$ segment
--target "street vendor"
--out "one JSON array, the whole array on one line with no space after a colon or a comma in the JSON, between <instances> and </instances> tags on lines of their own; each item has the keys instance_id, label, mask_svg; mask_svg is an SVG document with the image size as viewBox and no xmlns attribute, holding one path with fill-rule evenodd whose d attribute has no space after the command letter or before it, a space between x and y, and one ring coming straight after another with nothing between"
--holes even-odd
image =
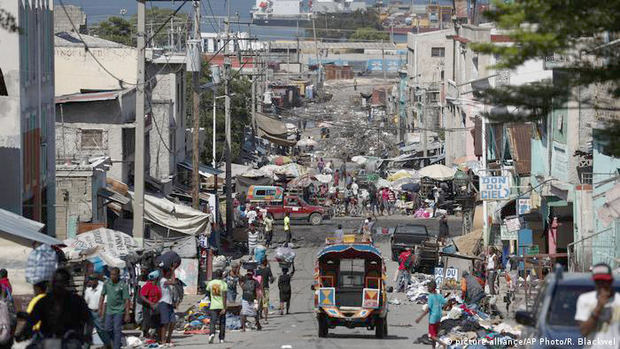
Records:
<instances>
[{"instance_id":1,"label":"street vendor","mask_svg":"<svg viewBox=\"0 0 620 349\"><path fill-rule=\"evenodd\" d=\"M479 301L485 297L485 293L483 288L479 281L467 271L463 271L461 280L461 284L462 298L468 306L477 305Z\"/></svg>"}]
</instances>

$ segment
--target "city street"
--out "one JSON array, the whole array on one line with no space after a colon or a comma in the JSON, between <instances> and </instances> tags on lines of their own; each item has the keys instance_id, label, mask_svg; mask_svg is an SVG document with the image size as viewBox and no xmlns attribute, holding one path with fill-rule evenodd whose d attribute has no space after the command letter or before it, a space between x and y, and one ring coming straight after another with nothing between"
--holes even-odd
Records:
<instances>
[{"instance_id":1,"label":"city street","mask_svg":"<svg viewBox=\"0 0 620 349\"><path fill-rule=\"evenodd\" d=\"M214 345L223 348L241 348L249 346L256 348L356 348L410 347L414 340L427 332L427 319L423 319L419 324L415 324L415 319L422 311L422 305L406 302L404 293L390 293L388 299L398 299L402 304L389 306L388 325L389 323L388 337L382 340L376 339L373 331L362 329L349 329L341 327L330 329L328 338L318 338L318 327L313 311L313 292L311 288L315 256L330 228L339 223L344 225L345 231L361 223L361 219L335 219L328 224L316 227L308 226L293 226L295 236L303 237L302 247L296 249L296 272L293 278L293 294L291 308L292 314L283 316L276 314L270 316L269 322L260 332L252 331L243 333L239 331L228 332L226 336L227 343ZM388 266L388 285L393 285L393 276L398 265L389 259L389 241L386 237L378 239L377 245L381 250ZM189 337L176 337L177 346L189 348L206 344L207 336L194 335ZM393 226L397 224L414 221L409 216L379 217L377 226ZM277 307L279 303L276 283L271 286L271 305ZM270 265L276 276L280 273L278 264L272 261ZM458 218L450 219L451 229L459 228ZM428 224L431 232L434 226L434 220L417 220ZM421 344L413 344L415 348L429 347ZM276 239L278 231L280 227L276 227Z\"/></svg>"}]
</instances>

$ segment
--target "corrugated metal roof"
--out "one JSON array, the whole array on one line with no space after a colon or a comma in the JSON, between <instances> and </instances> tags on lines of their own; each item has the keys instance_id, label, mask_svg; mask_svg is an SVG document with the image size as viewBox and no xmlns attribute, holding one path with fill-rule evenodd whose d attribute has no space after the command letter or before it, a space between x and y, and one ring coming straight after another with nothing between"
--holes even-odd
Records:
<instances>
[{"instance_id":1,"label":"corrugated metal roof","mask_svg":"<svg viewBox=\"0 0 620 349\"><path fill-rule=\"evenodd\" d=\"M514 160L516 172L520 175L529 175L531 171L531 148L532 128L531 124L516 124L507 126L507 136L510 143L512 159Z\"/></svg>"},{"instance_id":2,"label":"corrugated metal roof","mask_svg":"<svg viewBox=\"0 0 620 349\"><path fill-rule=\"evenodd\" d=\"M0 237L19 243L25 246L32 247L32 242L38 242L50 245L56 245L63 244L63 242L55 238L42 233L40 231L44 226L44 224L26 218L6 210L0 208Z\"/></svg>"},{"instance_id":3,"label":"corrugated metal roof","mask_svg":"<svg viewBox=\"0 0 620 349\"><path fill-rule=\"evenodd\" d=\"M199 174L202 176L206 177L210 177L214 175L219 175L225 172L222 171L214 168L203 164L199 164ZM184 161L177 163L180 166L187 169L188 170L193 170L193 164L187 161Z\"/></svg>"},{"instance_id":4,"label":"corrugated metal roof","mask_svg":"<svg viewBox=\"0 0 620 349\"><path fill-rule=\"evenodd\" d=\"M377 49L394 50L398 48L394 43L384 42L386 43L376 42L318 42L318 49ZM296 41L274 41L269 44L270 49L297 49L298 45L301 50L308 50L316 48L314 41L300 41L299 43Z\"/></svg>"},{"instance_id":5,"label":"corrugated metal roof","mask_svg":"<svg viewBox=\"0 0 620 349\"><path fill-rule=\"evenodd\" d=\"M116 99L121 95L130 91L131 89L126 90L110 91L101 92L83 93L79 93L59 96L55 98L55 104L69 103L82 102L99 101L112 100Z\"/></svg>"}]
</instances>

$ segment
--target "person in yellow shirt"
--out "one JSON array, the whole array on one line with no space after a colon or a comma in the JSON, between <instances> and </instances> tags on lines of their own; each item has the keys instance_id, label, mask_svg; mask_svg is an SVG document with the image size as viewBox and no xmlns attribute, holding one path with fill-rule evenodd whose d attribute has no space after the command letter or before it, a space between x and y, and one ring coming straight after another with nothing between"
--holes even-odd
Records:
<instances>
[{"instance_id":1,"label":"person in yellow shirt","mask_svg":"<svg viewBox=\"0 0 620 349\"><path fill-rule=\"evenodd\" d=\"M35 306L39 300L46 296L47 287L48 283L47 281L41 281L33 286L34 297L32 299L29 303L27 309L27 314L31 314ZM41 323L39 320L32 328L35 333L40 329Z\"/></svg>"},{"instance_id":2,"label":"person in yellow shirt","mask_svg":"<svg viewBox=\"0 0 620 349\"><path fill-rule=\"evenodd\" d=\"M290 227L290 213L286 212L288 213L285 213L284 222L284 230L286 237L286 242L287 244L291 242L292 238L292 235Z\"/></svg>"}]
</instances>

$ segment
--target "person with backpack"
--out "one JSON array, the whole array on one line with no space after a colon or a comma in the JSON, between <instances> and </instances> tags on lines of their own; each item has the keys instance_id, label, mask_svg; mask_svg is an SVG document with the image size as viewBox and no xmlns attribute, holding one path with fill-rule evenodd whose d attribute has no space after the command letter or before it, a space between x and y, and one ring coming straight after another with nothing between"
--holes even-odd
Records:
<instances>
[{"instance_id":1,"label":"person with backpack","mask_svg":"<svg viewBox=\"0 0 620 349\"><path fill-rule=\"evenodd\" d=\"M399 262L397 282L397 292L406 292L408 286L410 281L410 277L411 272L414 268L414 260L415 258L410 247L407 247L398 257Z\"/></svg>"},{"instance_id":2,"label":"person with backpack","mask_svg":"<svg viewBox=\"0 0 620 349\"><path fill-rule=\"evenodd\" d=\"M144 338L149 338L150 329L154 329L158 333L160 324L159 315L157 310L159 301L162 297L162 293L157 281L160 275L159 270L155 270L147 275L147 282L141 287L139 296L143 307L143 314L142 329Z\"/></svg>"},{"instance_id":3,"label":"person with backpack","mask_svg":"<svg viewBox=\"0 0 620 349\"><path fill-rule=\"evenodd\" d=\"M92 328L92 320L88 306L83 298L70 290L71 274L65 269L57 269L53 274L50 291L38 301L26 319L26 324L15 336L16 340L21 341L25 339L30 329L40 322L39 336L31 346L36 347L51 347L57 345L56 343L45 344L47 340L60 341L63 348L80 348L87 344L92 343L92 331L86 331L87 328ZM0 326L4 325L2 306L0 301Z\"/></svg>"},{"instance_id":4,"label":"person with backpack","mask_svg":"<svg viewBox=\"0 0 620 349\"><path fill-rule=\"evenodd\" d=\"M260 284L254 277L254 273L252 269L248 269L245 277L240 280L241 287L242 291L242 306L240 314L241 316L241 331L245 333L245 329L246 321L247 317L253 317L255 318L257 330L261 330L262 328L259 320L259 316L257 310L254 305L254 303L257 298L259 290Z\"/></svg>"},{"instance_id":5,"label":"person with backpack","mask_svg":"<svg viewBox=\"0 0 620 349\"><path fill-rule=\"evenodd\" d=\"M291 296L291 279L295 272L294 263L291 263L292 269L290 274L288 274L289 269L286 267L282 268L282 275L280 275L278 279L278 283L280 303L280 315L283 315L284 308L286 307L286 314L289 315Z\"/></svg>"}]
</instances>

